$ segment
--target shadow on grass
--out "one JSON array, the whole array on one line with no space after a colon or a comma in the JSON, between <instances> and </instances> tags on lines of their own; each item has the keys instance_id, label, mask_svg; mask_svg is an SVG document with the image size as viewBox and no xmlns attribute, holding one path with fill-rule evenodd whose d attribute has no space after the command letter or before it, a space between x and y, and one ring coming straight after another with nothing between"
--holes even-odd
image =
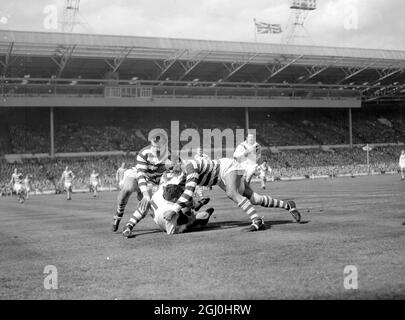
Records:
<instances>
[{"instance_id":1,"label":"shadow on grass","mask_svg":"<svg viewBox=\"0 0 405 320\"><path fill-rule=\"evenodd\" d=\"M241 222L243 221L225 221L221 222L211 222L207 225L201 228L189 230L183 233L207 232L211 231L238 228L248 227L251 223L247 221ZM294 224L298 224L293 221L283 220L273 220L271 221L265 221L265 225L266 229L270 229L274 226L279 225ZM131 235L128 239L130 239L145 235L159 233L163 231L154 229L156 230L140 230ZM307 224L311 221L303 221L299 224Z\"/></svg>"},{"instance_id":2,"label":"shadow on grass","mask_svg":"<svg viewBox=\"0 0 405 320\"><path fill-rule=\"evenodd\" d=\"M126 239L131 239L150 234L162 233L162 231L160 230L154 229L156 230L142 231L133 231L132 235L131 235ZM117 232L122 235L122 233Z\"/></svg>"},{"instance_id":3,"label":"shadow on grass","mask_svg":"<svg viewBox=\"0 0 405 320\"><path fill-rule=\"evenodd\" d=\"M198 229L195 229L187 231L187 233L192 232L205 232L218 230L223 229L229 229L247 227L251 225L251 223L247 221L241 222L243 221L225 221L223 222L212 222L208 223L208 225ZM271 229L272 227L277 225L296 224L296 222L289 220L273 220L269 221L265 221L265 225L266 229ZM303 221L299 224L307 224L311 221Z\"/></svg>"}]
</instances>

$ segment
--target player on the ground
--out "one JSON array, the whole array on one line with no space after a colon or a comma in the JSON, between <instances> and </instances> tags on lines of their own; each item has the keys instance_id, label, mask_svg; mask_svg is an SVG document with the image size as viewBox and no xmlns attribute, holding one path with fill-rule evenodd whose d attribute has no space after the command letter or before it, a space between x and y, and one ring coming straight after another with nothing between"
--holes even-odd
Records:
<instances>
[{"instance_id":1,"label":"player on the ground","mask_svg":"<svg viewBox=\"0 0 405 320\"><path fill-rule=\"evenodd\" d=\"M223 158L218 160L192 160L187 162L183 167L186 177L186 186L184 192L177 202L173 209L165 213L165 218L169 221L192 202L196 186L210 186L217 185L226 192L227 196L239 206L249 217L252 222L251 226L244 231L252 232L266 229L262 218L260 218L253 205L258 205L269 208L275 207L282 208L290 212L292 216L297 222L301 222L301 215L297 209L294 201L290 200L285 201L272 198L270 196L260 195L254 192L244 178L245 171L236 160Z\"/></svg>"},{"instance_id":2,"label":"player on the ground","mask_svg":"<svg viewBox=\"0 0 405 320\"><path fill-rule=\"evenodd\" d=\"M97 191L98 185L102 184L100 182L99 174L93 169L89 179L90 181L90 188L93 193L93 197L97 197Z\"/></svg>"},{"instance_id":3,"label":"player on the ground","mask_svg":"<svg viewBox=\"0 0 405 320\"><path fill-rule=\"evenodd\" d=\"M153 192L157 190L161 178L165 170L171 166L170 155L168 148L168 142L166 137L157 135L150 138L150 145L141 150L137 156L135 168L125 171L123 187L119 193L117 199L117 209L113 219L113 224L112 228L113 232L117 231L121 220L123 216L126 205L130 196L133 192L137 193L138 200L140 201L138 207L124 229L123 235L129 237L134 226L143 219L148 211Z\"/></svg>"},{"instance_id":4,"label":"player on the ground","mask_svg":"<svg viewBox=\"0 0 405 320\"><path fill-rule=\"evenodd\" d=\"M264 191L266 188L266 184L268 175L273 171L267 163L267 160L263 160L262 164L258 166L259 176L259 177L261 181L261 186Z\"/></svg>"},{"instance_id":5,"label":"player on the ground","mask_svg":"<svg viewBox=\"0 0 405 320\"><path fill-rule=\"evenodd\" d=\"M404 176L405 168L405 150L403 150L402 149L401 154L399 161L399 166L401 173L401 180L404 181L405 179L405 174Z\"/></svg>"},{"instance_id":6,"label":"player on the ground","mask_svg":"<svg viewBox=\"0 0 405 320\"><path fill-rule=\"evenodd\" d=\"M234 158L240 163L242 167L246 172L245 174L247 183L250 183L251 180L256 171L257 167L257 162L261 156L261 147L256 141L255 134L248 134L245 141L238 145L234 153Z\"/></svg>"},{"instance_id":7,"label":"player on the ground","mask_svg":"<svg viewBox=\"0 0 405 320\"><path fill-rule=\"evenodd\" d=\"M31 179L30 175L27 174L24 179L23 182L24 182L25 192L25 196L28 201L29 198L29 193L31 190Z\"/></svg>"},{"instance_id":8,"label":"player on the ground","mask_svg":"<svg viewBox=\"0 0 405 320\"><path fill-rule=\"evenodd\" d=\"M25 189L23 183L23 174L20 172L19 172L17 168L15 168L13 173L9 184L11 185L12 189L16 194L18 197L20 203L23 203L25 200Z\"/></svg>"},{"instance_id":9,"label":"player on the ground","mask_svg":"<svg viewBox=\"0 0 405 320\"><path fill-rule=\"evenodd\" d=\"M116 182L118 186L118 188L120 191L123 187L124 175L126 170L125 167L125 163L124 161L118 169L117 168L116 177Z\"/></svg>"},{"instance_id":10,"label":"player on the ground","mask_svg":"<svg viewBox=\"0 0 405 320\"><path fill-rule=\"evenodd\" d=\"M205 198L198 201L193 201L191 206L185 208L179 212L179 214L170 221L165 219L164 214L166 211L171 210L184 191L184 187L185 177L180 166L176 167L172 170L168 171L163 174L158 190L152 196L150 204L150 210L152 217L161 230L170 235L180 233L205 226L214 211L213 207L203 212L198 212L201 208L209 202L210 198Z\"/></svg>"},{"instance_id":11,"label":"player on the ground","mask_svg":"<svg viewBox=\"0 0 405 320\"><path fill-rule=\"evenodd\" d=\"M73 179L76 177L67 165L63 173L62 174L60 181L60 183L61 185L64 180L64 189L66 190L67 194L67 200L71 200L71 193L73 193Z\"/></svg>"}]
</instances>

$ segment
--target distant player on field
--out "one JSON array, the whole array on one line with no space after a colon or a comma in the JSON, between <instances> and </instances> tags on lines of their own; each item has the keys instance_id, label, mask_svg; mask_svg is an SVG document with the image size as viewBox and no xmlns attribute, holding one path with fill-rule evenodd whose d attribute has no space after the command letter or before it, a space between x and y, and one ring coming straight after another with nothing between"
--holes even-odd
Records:
<instances>
[{"instance_id":1,"label":"distant player on field","mask_svg":"<svg viewBox=\"0 0 405 320\"><path fill-rule=\"evenodd\" d=\"M399 166L401 173L401 180L404 181L405 179L405 174L404 176L405 168L405 150L402 150L401 155L399 161Z\"/></svg>"},{"instance_id":2,"label":"distant player on field","mask_svg":"<svg viewBox=\"0 0 405 320\"><path fill-rule=\"evenodd\" d=\"M123 186L124 180L124 174L126 170L125 168L125 164L124 161L118 169L116 173L116 182L118 186L118 189L121 190Z\"/></svg>"},{"instance_id":3,"label":"distant player on field","mask_svg":"<svg viewBox=\"0 0 405 320\"><path fill-rule=\"evenodd\" d=\"M276 207L285 209L290 212L292 216L297 222L301 222L301 215L297 209L294 201L286 201L275 199L265 195L261 195L254 192L244 178L245 171L235 159L229 159L226 158L217 160L193 160L189 161L183 166L183 170L186 176L186 181L185 190L173 208L165 213L165 218L169 221L192 203L196 186L209 186L218 185L221 189L225 191L227 196L243 210L249 217L252 223L245 231L250 232L265 230L263 219L259 217L253 205L259 205L263 207L270 208Z\"/></svg>"},{"instance_id":4,"label":"distant player on field","mask_svg":"<svg viewBox=\"0 0 405 320\"><path fill-rule=\"evenodd\" d=\"M73 179L76 177L67 165L63 173L62 174L60 181L60 183L61 185L63 181L64 183L64 189L66 190L67 194L67 200L71 200L71 193L73 193Z\"/></svg>"},{"instance_id":5,"label":"distant player on field","mask_svg":"<svg viewBox=\"0 0 405 320\"><path fill-rule=\"evenodd\" d=\"M93 170L90 176L90 188L93 193L93 197L97 197L97 189L100 184L101 184L100 181L99 174L95 172L97 171L93 169Z\"/></svg>"},{"instance_id":6,"label":"distant player on field","mask_svg":"<svg viewBox=\"0 0 405 320\"><path fill-rule=\"evenodd\" d=\"M20 203L23 203L25 200L25 189L23 183L23 174L20 172L19 172L17 168L15 168L13 173L9 184L11 185L12 189L16 194L18 197Z\"/></svg>"},{"instance_id":7,"label":"distant player on field","mask_svg":"<svg viewBox=\"0 0 405 320\"><path fill-rule=\"evenodd\" d=\"M259 177L261 181L261 186L264 191L266 188L266 184L268 175L273 171L267 163L267 160L263 160L262 164L258 166L259 176Z\"/></svg>"},{"instance_id":8,"label":"distant player on field","mask_svg":"<svg viewBox=\"0 0 405 320\"><path fill-rule=\"evenodd\" d=\"M25 177L23 183L24 181L25 192L27 201L29 198L29 193L31 189L31 180L30 175L27 174Z\"/></svg>"},{"instance_id":9,"label":"distant player on field","mask_svg":"<svg viewBox=\"0 0 405 320\"><path fill-rule=\"evenodd\" d=\"M246 172L245 174L247 183L250 183L251 180L256 171L257 167L257 162L261 156L261 146L256 142L255 135L251 134L248 134L246 141L245 141L238 145L234 153L234 158L240 163L242 167Z\"/></svg>"}]
</instances>

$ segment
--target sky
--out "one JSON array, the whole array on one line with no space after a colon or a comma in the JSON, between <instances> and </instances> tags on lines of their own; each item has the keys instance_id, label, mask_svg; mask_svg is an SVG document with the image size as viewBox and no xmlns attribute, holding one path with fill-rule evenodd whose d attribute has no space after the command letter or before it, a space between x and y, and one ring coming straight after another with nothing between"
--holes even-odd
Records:
<instances>
[{"instance_id":1,"label":"sky","mask_svg":"<svg viewBox=\"0 0 405 320\"><path fill-rule=\"evenodd\" d=\"M292 0L117 0L113 1L101 0L81 0L78 18L79 24L75 27L74 32L81 33L123 35L180 38L228 41L279 43L288 31L292 21L290 6ZM298 44L398 50L405 50L405 0L317 0L317 10L309 12L304 24L306 30L300 29L302 33L311 35L309 37L296 38L292 41ZM0 29L35 31L61 31L61 25L65 0L0 0ZM259 35L255 33L254 20L270 23L280 24L283 30L283 34Z\"/></svg>"}]
</instances>

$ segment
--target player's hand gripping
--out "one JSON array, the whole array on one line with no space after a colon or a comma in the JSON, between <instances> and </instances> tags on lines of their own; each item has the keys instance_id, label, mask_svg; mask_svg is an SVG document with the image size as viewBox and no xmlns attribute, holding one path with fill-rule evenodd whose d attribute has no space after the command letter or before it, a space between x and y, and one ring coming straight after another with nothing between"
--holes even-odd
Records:
<instances>
[{"instance_id":1,"label":"player's hand gripping","mask_svg":"<svg viewBox=\"0 0 405 320\"><path fill-rule=\"evenodd\" d=\"M141 211L142 212L146 212L148 210L149 206L151 200L149 195L150 194L146 193L142 195L144 196L143 197L141 201L140 200L139 208Z\"/></svg>"}]
</instances>

